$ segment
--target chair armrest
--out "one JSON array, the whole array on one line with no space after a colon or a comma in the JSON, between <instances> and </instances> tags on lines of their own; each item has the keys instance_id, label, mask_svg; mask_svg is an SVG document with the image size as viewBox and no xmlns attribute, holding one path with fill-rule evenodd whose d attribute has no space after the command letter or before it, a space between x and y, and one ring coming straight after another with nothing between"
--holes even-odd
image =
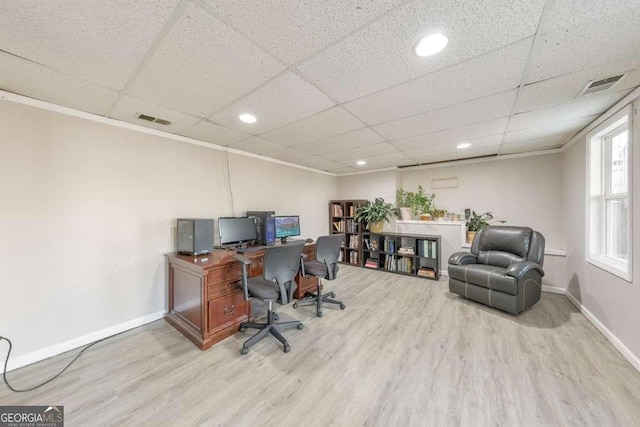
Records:
<instances>
[{"instance_id":1,"label":"chair armrest","mask_svg":"<svg viewBox=\"0 0 640 427\"><path fill-rule=\"evenodd\" d=\"M466 252L456 252L449 257L448 264L451 265L458 265L477 264L477 256L474 254Z\"/></svg>"},{"instance_id":2,"label":"chair armrest","mask_svg":"<svg viewBox=\"0 0 640 427\"><path fill-rule=\"evenodd\" d=\"M304 260L309 257L306 254L302 253L301 252L300 266L300 270L302 277L306 277L306 273L304 265Z\"/></svg>"},{"instance_id":3,"label":"chair armrest","mask_svg":"<svg viewBox=\"0 0 640 427\"><path fill-rule=\"evenodd\" d=\"M242 271L242 279L241 281L244 294L245 301L249 301L248 286L248 277L247 266L251 264L251 260L244 256L239 254L236 254L232 257L241 263Z\"/></svg>"},{"instance_id":4,"label":"chair armrest","mask_svg":"<svg viewBox=\"0 0 640 427\"><path fill-rule=\"evenodd\" d=\"M508 268L505 274L514 277L518 279L522 278L526 273L533 269L537 270L541 277L544 277L544 272L540 265L530 261L518 261L511 264Z\"/></svg>"}]
</instances>

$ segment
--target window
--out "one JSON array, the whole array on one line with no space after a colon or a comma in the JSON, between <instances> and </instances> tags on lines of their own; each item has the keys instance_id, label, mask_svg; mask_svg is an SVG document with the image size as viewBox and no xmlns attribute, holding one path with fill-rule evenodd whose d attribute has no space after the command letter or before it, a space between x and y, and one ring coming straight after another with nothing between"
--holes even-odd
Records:
<instances>
[{"instance_id":1,"label":"window","mask_svg":"<svg viewBox=\"0 0 640 427\"><path fill-rule=\"evenodd\" d=\"M586 260L591 263L627 280L631 281L632 262L631 217L630 189L631 181L631 108L629 107L616 114L599 126L587 136L588 149L587 160L587 189Z\"/></svg>"}]
</instances>

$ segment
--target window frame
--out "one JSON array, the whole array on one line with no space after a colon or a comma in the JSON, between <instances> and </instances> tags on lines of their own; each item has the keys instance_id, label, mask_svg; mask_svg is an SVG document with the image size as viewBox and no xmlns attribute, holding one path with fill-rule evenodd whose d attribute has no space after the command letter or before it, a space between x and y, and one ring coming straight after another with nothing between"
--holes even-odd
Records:
<instances>
[{"instance_id":1,"label":"window frame","mask_svg":"<svg viewBox=\"0 0 640 427\"><path fill-rule=\"evenodd\" d=\"M629 105L610 117L586 135L586 140L585 219L585 261L627 281L632 283L633 263L633 215L632 208L633 137L632 106ZM628 258L626 262L607 254L607 200L624 200L628 200L628 234L627 238ZM627 193L612 193L610 188L611 168L611 149L606 145L618 134L625 130L628 132L627 155ZM600 160L598 175L600 190L598 195L592 195L592 151L596 144L601 153L596 153ZM597 250L593 248L592 223L592 210L594 201L598 202L600 214L599 218L597 242Z\"/></svg>"}]
</instances>

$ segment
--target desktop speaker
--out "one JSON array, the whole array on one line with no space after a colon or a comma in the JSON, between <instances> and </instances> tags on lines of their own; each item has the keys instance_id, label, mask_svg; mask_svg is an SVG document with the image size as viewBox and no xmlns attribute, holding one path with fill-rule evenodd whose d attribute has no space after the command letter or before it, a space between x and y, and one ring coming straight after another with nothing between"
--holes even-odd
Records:
<instances>
[{"instance_id":1,"label":"desktop speaker","mask_svg":"<svg viewBox=\"0 0 640 427\"><path fill-rule=\"evenodd\" d=\"M275 211L247 211L247 217L252 217L256 219L256 230L258 238L260 244L270 246L275 244Z\"/></svg>"},{"instance_id":2,"label":"desktop speaker","mask_svg":"<svg viewBox=\"0 0 640 427\"><path fill-rule=\"evenodd\" d=\"M195 256L199 255L212 253L214 245L214 219L177 219L177 249L178 253L191 255Z\"/></svg>"}]
</instances>

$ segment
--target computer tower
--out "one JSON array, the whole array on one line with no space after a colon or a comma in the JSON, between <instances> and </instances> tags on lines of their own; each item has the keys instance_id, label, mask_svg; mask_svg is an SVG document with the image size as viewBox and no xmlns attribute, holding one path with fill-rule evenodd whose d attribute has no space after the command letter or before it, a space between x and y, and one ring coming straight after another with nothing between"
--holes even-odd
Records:
<instances>
[{"instance_id":1,"label":"computer tower","mask_svg":"<svg viewBox=\"0 0 640 427\"><path fill-rule=\"evenodd\" d=\"M256 230L258 238L260 244L269 246L275 244L275 211L247 211L247 216L256 218Z\"/></svg>"},{"instance_id":2,"label":"computer tower","mask_svg":"<svg viewBox=\"0 0 640 427\"><path fill-rule=\"evenodd\" d=\"M178 253L196 256L197 255L208 254L213 252L214 242L214 219L177 219L177 249Z\"/></svg>"}]
</instances>

